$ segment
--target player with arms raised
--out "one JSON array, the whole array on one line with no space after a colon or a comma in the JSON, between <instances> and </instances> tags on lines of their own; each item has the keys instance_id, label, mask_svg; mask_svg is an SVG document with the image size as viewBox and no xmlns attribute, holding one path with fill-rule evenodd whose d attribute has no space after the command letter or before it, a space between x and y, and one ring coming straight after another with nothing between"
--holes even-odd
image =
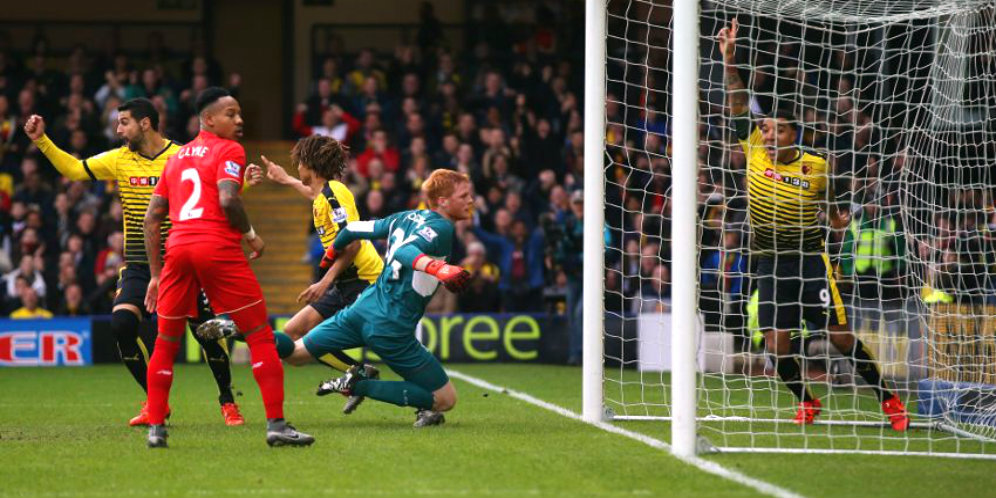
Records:
<instances>
[{"instance_id":1,"label":"player with arms raised","mask_svg":"<svg viewBox=\"0 0 996 498\"><path fill-rule=\"evenodd\" d=\"M442 412L452 409L456 402L456 391L439 361L420 344L413 334L440 282L453 292L462 291L469 279L469 273L459 267L447 264L454 236L453 222L471 218L473 203L471 183L465 175L451 170L440 169L433 172L421 187L430 209L399 212L381 220L352 222L342 229L326 253L326 258L332 262L356 240L388 239L385 267L374 285L366 289L352 305L320 324L295 343L294 353L285 360L293 364L303 364L333 351L366 346L379 356L388 366L402 377L404 381L386 381L371 379L356 367L352 367L345 376L321 383L318 394L340 393L347 396L360 395L401 406L412 406L418 409L415 427L444 423Z\"/></svg>"},{"instance_id":2,"label":"player with arms raised","mask_svg":"<svg viewBox=\"0 0 996 498\"><path fill-rule=\"evenodd\" d=\"M201 130L198 136L170 159L150 201L143 225L151 275L145 303L149 312L158 311L159 332L148 375L149 447L166 447L167 434L163 424L173 375L173 362L189 317L196 316L197 293L203 289L216 313L230 315L245 337L250 350L252 371L261 392L267 420L267 444L272 445L309 445L315 441L311 436L294 430L283 418L284 385L283 368L275 349L273 334L260 287L242 250L241 242L245 241L252 251L250 259L259 257L264 249L263 241L252 228L239 195L242 186L245 152L236 140L241 137L243 122L239 103L224 89L213 87L203 91L196 101ZM165 267L156 248L160 245L162 224L168 214L173 223L167 243Z\"/></svg>"},{"instance_id":3,"label":"player with arms raised","mask_svg":"<svg viewBox=\"0 0 996 498\"><path fill-rule=\"evenodd\" d=\"M821 411L821 402L811 394L803 379L798 358L792 354L791 337L804 320L816 325L816 330L827 329L829 341L852 363L855 370L875 392L894 430L903 431L909 427L909 418L901 399L886 388L877 364L864 344L850 330L842 300L837 290L828 256L825 251L825 225L821 219L826 212L833 228L840 229L848 224L847 213L836 210L826 159L804 151L795 144L799 135L798 122L792 112L778 109L754 125L749 114L748 93L736 67L735 52L738 24L735 18L729 26L718 31L718 43L724 62L729 105L735 130L748 161L748 198L752 253L758 260L756 279L760 300L758 316L767 351L773 357L778 375L800 402L794 423L811 424Z\"/></svg>"},{"instance_id":4,"label":"player with arms raised","mask_svg":"<svg viewBox=\"0 0 996 498\"><path fill-rule=\"evenodd\" d=\"M62 175L73 181L116 180L124 213L124 255L126 264L120 273L111 316L111 328L123 362L142 389L147 392L147 366L149 354L139 334L140 322L148 316L143 309L150 273L143 236L142 220L167 160L180 150L180 145L164 137L159 131L159 113L149 99L137 98L128 101L117 108L118 114L117 134L126 141L126 145L83 160L78 159L58 148L45 134L45 122L39 115L31 115L25 125L25 132ZM231 384L230 360L226 349L219 341L198 339L206 354L207 360L218 386L222 414L227 425L240 425L245 422L234 400ZM203 298L199 303L199 314L193 322L201 323L214 317ZM129 421L132 426L148 424L148 413L144 403L141 412ZM161 225L163 241L170 226L168 218Z\"/></svg>"}]
</instances>

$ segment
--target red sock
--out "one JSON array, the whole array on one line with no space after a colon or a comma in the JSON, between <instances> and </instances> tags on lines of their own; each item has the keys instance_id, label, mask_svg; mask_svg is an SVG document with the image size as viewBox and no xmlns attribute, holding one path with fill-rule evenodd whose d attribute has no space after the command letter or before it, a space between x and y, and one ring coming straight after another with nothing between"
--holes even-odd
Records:
<instances>
[{"instance_id":1,"label":"red sock","mask_svg":"<svg viewBox=\"0 0 996 498\"><path fill-rule=\"evenodd\" d=\"M248 335L246 341L250 350L252 372L260 389L267 419L283 418L284 384L284 373L282 364L276 350L272 328L267 324L264 328Z\"/></svg>"},{"instance_id":2,"label":"red sock","mask_svg":"<svg viewBox=\"0 0 996 498\"><path fill-rule=\"evenodd\" d=\"M147 372L148 395L147 406L149 422L155 425L163 424L166 416L169 394L173 378L173 371L174 359L180 347L179 341L169 341L161 338L157 338L152 356L148 365Z\"/></svg>"}]
</instances>

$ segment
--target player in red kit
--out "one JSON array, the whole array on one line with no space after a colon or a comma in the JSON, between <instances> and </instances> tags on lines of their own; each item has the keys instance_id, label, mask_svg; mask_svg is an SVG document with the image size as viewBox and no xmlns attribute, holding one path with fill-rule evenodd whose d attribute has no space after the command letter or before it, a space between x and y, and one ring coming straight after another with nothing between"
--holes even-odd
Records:
<instances>
[{"instance_id":1,"label":"player in red kit","mask_svg":"<svg viewBox=\"0 0 996 498\"><path fill-rule=\"evenodd\" d=\"M236 140L241 137L243 124L239 102L222 88L208 88L199 95L196 102L201 131L196 138L184 146L168 161L150 202L144 221L145 243L149 251L150 280L145 304L149 312L158 311L158 335L155 349L148 368L149 447L166 447L167 434L164 425L166 408L173 377L173 363L189 318L197 316L196 298L202 288L216 313L229 315L243 333L250 350L253 375L260 388L267 419L267 443L272 446L290 445L303 446L315 442L313 437L295 430L283 418L284 385L283 368L277 353L261 290L240 245L244 240L252 251L250 259L258 258L264 250L263 240L253 231L239 195L246 159L244 149ZM160 225L168 214L173 223L166 245L165 267L159 255Z\"/></svg>"}]
</instances>

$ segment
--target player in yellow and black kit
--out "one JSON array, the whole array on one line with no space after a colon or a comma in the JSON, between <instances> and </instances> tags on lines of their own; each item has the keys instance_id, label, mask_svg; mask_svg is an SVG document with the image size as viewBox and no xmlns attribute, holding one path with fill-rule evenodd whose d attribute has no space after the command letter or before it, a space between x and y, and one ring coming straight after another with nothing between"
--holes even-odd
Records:
<instances>
[{"instance_id":1,"label":"player in yellow and black kit","mask_svg":"<svg viewBox=\"0 0 996 498\"><path fill-rule=\"evenodd\" d=\"M334 138L314 135L301 140L291 150L291 159L297 166L300 179L290 176L283 167L263 157L267 177L274 182L291 187L312 201L314 225L326 250L347 222L360 221L353 194L339 181L348 163L348 149ZM294 351L294 341L302 337L319 324L353 303L359 295L377 279L383 269L383 261L369 240L353 242L331 265L322 264L327 273L298 296L298 301L308 303L286 323L283 331L275 332L278 355L287 360ZM238 334L229 320L215 319L198 328L197 334L209 338L222 337ZM352 366L361 364L341 351L334 351L317 359L318 361L344 373ZM344 413L351 413L363 400L363 396L351 396L343 408ZM369 365L362 365L367 376L378 377L377 369ZM250 165L248 170L258 170L260 166Z\"/></svg>"},{"instance_id":2,"label":"player in yellow and black kit","mask_svg":"<svg viewBox=\"0 0 996 498\"><path fill-rule=\"evenodd\" d=\"M140 322L147 317L144 302L150 275L144 242L143 222L150 198L168 158L180 150L180 145L166 138L158 131L159 113L148 99L138 98L127 101L118 108L117 134L128 142L124 146L81 160L59 149L45 134L45 123L42 117L33 114L25 124L25 132L60 173L69 179L79 181L116 180L124 214L125 266L120 273L112 311L111 326L122 360L141 388L147 392L147 365L151 352L139 335ZM230 361L225 344L219 341L199 341L205 351L207 360L218 386L222 413L228 425L240 425L245 422L234 400L231 383ZM203 294L200 299L199 323L214 317ZM129 421L130 425L148 425L144 402L141 412ZM168 220L161 225L164 245L170 225Z\"/></svg>"},{"instance_id":3,"label":"player in yellow and black kit","mask_svg":"<svg viewBox=\"0 0 996 498\"><path fill-rule=\"evenodd\" d=\"M799 136L798 123L792 112L777 110L753 124L749 113L748 94L735 63L737 21L733 20L730 26L719 30L718 41L724 62L729 103L735 130L748 162L747 175L751 254L757 261L756 283L759 293L758 319L768 353L772 356L779 376L801 403L794 422L809 425L821 411L821 402L811 394L802 377L799 359L792 351L791 336L805 322L811 324L810 331L826 330L829 341L844 355L875 392L894 430L903 431L909 427L909 418L900 397L887 390L877 364L864 344L851 331L825 247L825 217L836 229L846 226L849 218L845 212L838 212L834 203L827 162L823 157L805 152L796 144Z\"/></svg>"}]
</instances>

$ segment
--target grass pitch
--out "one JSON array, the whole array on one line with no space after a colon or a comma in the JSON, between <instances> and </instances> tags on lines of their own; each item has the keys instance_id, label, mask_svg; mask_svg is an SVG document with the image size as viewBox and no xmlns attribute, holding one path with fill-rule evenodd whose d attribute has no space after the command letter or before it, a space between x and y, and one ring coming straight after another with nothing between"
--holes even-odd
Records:
<instances>
[{"instance_id":1,"label":"grass pitch","mask_svg":"<svg viewBox=\"0 0 996 498\"><path fill-rule=\"evenodd\" d=\"M247 367L234 366L236 386L246 394L238 399L248 420L247 426L231 428L223 426L209 370L203 366L178 366L173 391L169 450L145 449L145 430L125 425L143 397L122 366L112 365L77 369L0 369L0 496L349 495L378 496L759 496L754 490L705 473L644 444L606 432L502 395L456 381L461 400L444 427L413 430L414 411L368 401L353 415L341 415L342 397L317 398L313 388L330 373L323 367L287 368L287 416L299 429L317 436L312 448L268 448L264 442L263 408ZM885 457L850 455L722 455L707 457L720 464L806 496L873 497L948 496L996 497L996 462L915 457ZM522 365L451 365L461 372L524 392L575 411L580 410L580 368ZM626 423L624 427L666 440L668 427L660 422Z\"/></svg>"}]
</instances>

